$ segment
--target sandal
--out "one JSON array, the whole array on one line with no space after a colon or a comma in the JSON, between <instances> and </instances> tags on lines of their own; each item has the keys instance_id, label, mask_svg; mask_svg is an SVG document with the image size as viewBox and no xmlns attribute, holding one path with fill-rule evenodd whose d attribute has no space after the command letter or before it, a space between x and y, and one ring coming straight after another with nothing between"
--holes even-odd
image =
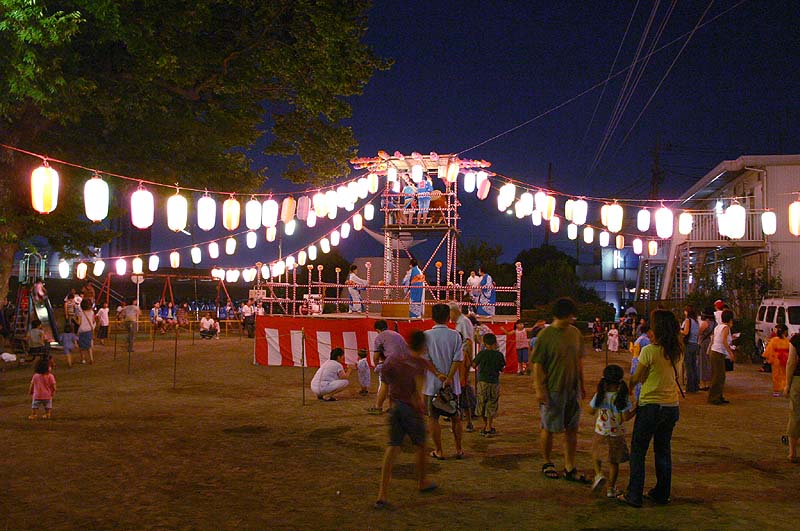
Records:
<instances>
[{"instance_id":1,"label":"sandal","mask_svg":"<svg viewBox=\"0 0 800 531\"><path fill-rule=\"evenodd\" d=\"M582 474L579 475L579 471L575 468L570 471L563 469L564 478L565 480L582 484L589 484L592 482Z\"/></svg>"},{"instance_id":2,"label":"sandal","mask_svg":"<svg viewBox=\"0 0 800 531\"><path fill-rule=\"evenodd\" d=\"M327 402L333 402L338 400L334 397L330 396L326 398L321 399L324 401Z\"/></svg>"},{"instance_id":3,"label":"sandal","mask_svg":"<svg viewBox=\"0 0 800 531\"><path fill-rule=\"evenodd\" d=\"M456 453L454 457L458 460L462 460L465 458L465 454L462 450L461 452Z\"/></svg>"},{"instance_id":4,"label":"sandal","mask_svg":"<svg viewBox=\"0 0 800 531\"><path fill-rule=\"evenodd\" d=\"M435 451L431 451L429 455L434 459L439 460L445 460L445 457L439 454L434 450Z\"/></svg>"},{"instance_id":5,"label":"sandal","mask_svg":"<svg viewBox=\"0 0 800 531\"><path fill-rule=\"evenodd\" d=\"M639 503L636 503L629 499L627 495L625 494L621 494L616 497L617 501L628 506L636 508L641 508L643 504Z\"/></svg>"},{"instance_id":6,"label":"sandal","mask_svg":"<svg viewBox=\"0 0 800 531\"><path fill-rule=\"evenodd\" d=\"M554 464L550 462L543 464L541 470L545 477L549 479L559 479L559 475L556 469Z\"/></svg>"}]
</instances>

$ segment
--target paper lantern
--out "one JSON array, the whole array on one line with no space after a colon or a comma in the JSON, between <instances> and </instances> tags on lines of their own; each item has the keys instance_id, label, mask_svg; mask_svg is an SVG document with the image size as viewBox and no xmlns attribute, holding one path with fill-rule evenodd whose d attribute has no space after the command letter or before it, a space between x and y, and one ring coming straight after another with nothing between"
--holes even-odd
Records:
<instances>
[{"instance_id":1,"label":"paper lantern","mask_svg":"<svg viewBox=\"0 0 800 531\"><path fill-rule=\"evenodd\" d=\"M256 198L251 198L245 205L245 224L248 229L252 231L257 230L262 227L262 204Z\"/></svg>"},{"instance_id":2,"label":"paper lantern","mask_svg":"<svg viewBox=\"0 0 800 531\"><path fill-rule=\"evenodd\" d=\"M387 170L387 182L397 182L397 178L398 174L397 168L393 166L389 166Z\"/></svg>"},{"instance_id":3,"label":"paper lantern","mask_svg":"<svg viewBox=\"0 0 800 531\"><path fill-rule=\"evenodd\" d=\"M651 212L647 209L640 209L637 215L637 229L641 232L646 232L650 229L651 217Z\"/></svg>"},{"instance_id":4,"label":"paper lantern","mask_svg":"<svg viewBox=\"0 0 800 531\"><path fill-rule=\"evenodd\" d=\"M228 283L235 283L239 280L240 276L240 271L236 269L230 269L226 271L225 277L225 281Z\"/></svg>"},{"instance_id":5,"label":"paper lantern","mask_svg":"<svg viewBox=\"0 0 800 531\"><path fill-rule=\"evenodd\" d=\"M575 223L570 223L567 227L567 233L568 239L573 240L577 239L578 233L578 227Z\"/></svg>"},{"instance_id":6,"label":"paper lantern","mask_svg":"<svg viewBox=\"0 0 800 531\"><path fill-rule=\"evenodd\" d=\"M334 190L330 190L325 193L325 208L327 212L327 217L332 220L336 218L339 199L339 194Z\"/></svg>"},{"instance_id":7,"label":"paper lantern","mask_svg":"<svg viewBox=\"0 0 800 531\"><path fill-rule=\"evenodd\" d=\"M608 223L608 211L609 205L607 204L603 204L600 210L600 218L601 224L605 227L607 227Z\"/></svg>"},{"instance_id":8,"label":"paper lantern","mask_svg":"<svg viewBox=\"0 0 800 531\"><path fill-rule=\"evenodd\" d=\"M414 164L411 169L411 177L413 182L418 183L422 181L423 175L423 167L419 164Z\"/></svg>"},{"instance_id":9,"label":"paper lantern","mask_svg":"<svg viewBox=\"0 0 800 531\"><path fill-rule=\"evenodd\" d=\"M374 173L370 173L367 179L368 187L368 193L373 194L377 192L379 188L379 180L378 175ZM361 198L366 198L366 194L365 196Z\"/></svg>"},{"instance_id":10,"label":"paper lantern","mask_svg":"<svg viewBox=\"0 0 800 531\"><path fill-rule=\"evenodd\" d=\"M135 275L141 275L143 272L143 260L139 257L135 257L132 261L132 273Z\"/></svg>"},{"instance_id":11,"label":"paper lantern","mask_svg":"<svg viewBox=\"0 0 800 531\"><path fill-rule=\"evenodd\" d=\"M59 184L59 174L45 162L44 165L34 170L31 175L31 198L33 209L41 213L47 214L55 210L58 202Z\"/></svg>"},{"instance_id":12,"label":"paper lantern","mask_svg":"<svg viewBox=\"0 0 800 531\"><path fill-rule=\"evenodd\" d=\"M615 243L616 249L620 250L624 249L625 244L625 240L624 236L620 234L621 235L617 235L615 239Z\"/></svg>"},{"instance_id":13,"label":"paper lantern","mask_svg":"<svg viewBox=\"0 0 800 531\"><path fill-rule=\"evenodd\" d=\"M796 236L800 236L800 199L790 204L788 211L788 217L789 231L792 235Z\"/></svg>"},{"instance_id":14,"label":"paper lantern","mask_svg":"<svg viewBox=\"0 0 800 531\"><path fill-rule=\"evenodd\" d=\"M367 204L364 208L364 219L367 221L371 221L374 217L375 209L374 205L370 203L371 204Z\"/></svg>"},{"instance_id":15,"label":"paper lantern","mask_svg":"<svg viewBox=\"0 0 800 531\"><path fill-rule=\"evenodd\" d=\"M217 242L211 242L208 246L208 253L210 258L213 259L217 259L219 256L219 246Z\"/></svg>"},{"instance_id":16,"label":"paper lantern","mask_svg":"<svg viewBox=\"0 0 800 531\"><path fill-rule=\"evenodd\" d=\"M263 265L262 265L260 270L261 276L264 279L268 279L270 276L270 272L269 265L265 264Z\"/></svg>"},{"instance_id":17,"label":"paper lantern","mask_svg":"<svg viewBox=\"0 0 800 531\"><path fill-rule=\"evenodd\" d=\"M586 223L588 212L588 204L584 199L579 199L574 201L573 207L572 218L573 223L577 225L582 225Z\"/></svg>"},{"instance_id":18,"label":"paper lantern","mask_svg":"<svg viewBox=\"0 0 800 531\"><path fill-rule=\"evenodd\" d=\"M253 268L248 268L243 270L242 275L243 281L247 283L252 282L255 278L256 274L256 270Z\"/></svg>"},{"instance_id":19,"label":"paper lantern","mask_svg":"<svg viewBox=\"0 0 800 531\"><path fill-rule=\"evenodd\" d=\"M370 194L369 187L369 180L365 177L357 179L355 188L357 197L360 199L365 199Z\"/></svg>"},{"instance_id":20,"label":"paper lantern","mask_svg":"<svg viewBox=\"0 0 800 531\"><path fill-rule=\"evenodd\" d=\"M281 221L285 224L294 219L296 209L297 201L292 197L290 196L283 199L281 206Z\"/></svg>"},{"instance_id":21,"label":"paper lantern","mask_svg":"<svg viewBox=\"0 0 800 531\"><path fill-rule=\"evenodd\" d=\"M344 222L340 228L341 238L343 239L347 239L350 234L351 229L351 225L347 222Z\"/></svg>"},{"instance_id":22,"label":"paper lantern","mask_svg":"<svg viewBox=\"0 0 800 531\"><path fill-rule=\"evenodd\" d=\"M632 247L635 254L640 255L642 254L643 250L643 242L640 238L635 238L632 243Z\"/></svg>"},{"instance_id":23,"label":"paper lantern","mask_svg":"<svg viewBox=\"0 0 800 531\"><path fill-rule=\"evenodd\" d=\"M557 203L555 196L548 195L546 199L545 206L544 210L542 212L542 216L544 220L548 220L552 218L555 214Z\"/></svg>"},{"instance_id":24,"label":"paper lantern","mask_svg":"<svg viewBox=\"0 0 800 531\"><path fill-rule=\"evenodd\" d=\"M598 237L598 241L601 247L607 247L610 243L610 233L607 231L601 231Z\"/></svg>"},{"instance_id":25,"label":"paper lantern","mask_svg":"<svg viewBox=\"0 0 800 531\"><path fill-rule=\"evenodd\" d=\"M477 187L477 196L479 200L485 200L488 196L491 189L491 183L488 179L484 179Z\"/></svg>"},{"instance_id":26,"label":"paper lantern","mask_svg":"<svg viewBox=\"0 0 800 531\"><path fill-rule=\"evenodd\" d=\"M115 265L116 274L119 276L123 276L126 274L127 270L127 263L125 259L121 258L120 258L116 260Z\"/></svg>"},{"instance_id":27,"label":"paper lantern","mask_svg":"<svg viewBox=\"0 0 800 531\"><path fill-rule=\"evenodd\" d=\"M653 256L657 255L658 251L658 242L654 240L650 240L648 243L648 252L649 256Z\"/></svg>"},{"instance_id":28,"label":"paper lantern","mask_svg":"<svg viewBox=\"0 0 800 531\"><path fill-rule=\"evenodd\" d=\"M516 194L516 186L512 183L506 183L500 188L498 198L498 209L501 211L506 210L514 201Z\"/></svg>"},{"instance_id":29,"label":"paper lantern","mask_svg":"<svg viewBox=\"0 0 800 531\"><path fill-rule=\"evenodd\" d=\"M200 263L202 258L202 254L200 248L196 246L193 246L190 251L190 255L192 263L194 264L198 264Z\"/></svg>"},{"instance_id":30,"label":"paper lantern","mask_svg":"<svg viewBox=\"0 0 800 531\"><path fill-rule=\"evenodd\" d=\"M236 250L237 242L235 238L234 237L230 237L226 239L225 244L225 251L227 255L232 255L234 254Z\"/></svg>"},{"instance_id":31,"label":"paper lantern","mask_svg":"<svg viewBox=\"0 0 800 531\"><path fill-rule=\"evenodd\" d=\"M571 221L572 221L573 217L573 213L574 201L575 200L569 199L565 202L564 211L564 216L566 220Z\"/></svg>"},{"instance_id":32,"label":"paper lantern","mask_svg":"<svg viewBox=\"0 0 800 531\"><path fill-rule=\"evenodd\" d=\"M180 267L180 255L178 251L174 251L170 253L169 258L170 262L170 266L175 269Z\"/></svg>"},{"instance_id":33,"label":"paper lantern","mask_svg":"<svg viewBox=\"0 0 800 531\"><path fill-rule=\"evenodd\" d=\"M149 257L148 262L148 268L150 272L155 272L158 270L159 264L159 260L160 262L158 255L153 254Z\"/></svg>"},{"instance_id":34,"label":"paper lantern","mask_svg":"<svg viewBox=\"0 0 800 531\"><path fill-rule=\"evenodd\" d=\"M146 229L152 226L154 221L154 211L155 207L153 194L141 186L131 195L130 203L131 221L133 226L140 229Z\"/></svg>"},{"instance_id":35,"label":"paper lantern","mask_svg":"<svg viewBox=\"0 0 800 531\"><path fill-rule=\"evenodd\" d=\"M662 206L656 211L655 216L656 232L659 238L666 239L672 236L674 228L674 217L672 212L669 208Z\"/></svg>"},{"instance_id":36,"label":"paper lantern","mask_svg":"<svg viewBox=\"0 0 800 531\"><path fill-rule=\"evenodd\" d=\"M298 220L302 221L306 221L309 213L311 209L311 199L307 196L303 196L298 199L296 216Z\"/></svg>"},{"instance_id":37,"label":"paper lantern","mask_svg":"<svg viewBox=\"0 0 800 531\"><path fill-rule=\"evenodd\" d=\"M558 216L554 216L549 219L550 230L552 233L556 233L559 231L560 227L560 219Z\"/></svg>"},{"instance_id":38,"label":"paper lantern","mask_svg":"<svg viewBox=\"0 0 800 531\"><path fill-rule=\"evenodd\" d=\"M254 231L249 231L246 235L246 244L249 249L253 249L256 247L257 243L257 235Z\"/></svg>"},{"instance_id":39,"label":"paper lantern","mask_svg":"<svg viewBox=\"0 0 800 531\"><path fill-rule=\"evenodd\" d=\"M522 201L518 200L514 205L514 212L517 219L521 219L526 216L525 211L525 206Z\"/></svg>"},{"instance_id":40,"label":"paper lantern","mask_svg":"<svg viewBox=\"0 0 800 531\"><path fill-rule=\"evenodd\" d=\"M727 232L729 228L729 225L726 220L726 211L725 210L717 213L717 219L718 229L720 236L725 237L729 236Z\"/></svg>"},{"instance_id":41,"label":"paper lantern","mask_svg":"<svg viewBox=\"0 0 800 531\"><path fill-rule=\"evenodd\" d=\"M93 275L98 277L102 275L104 271L105 267L105 262L102 260L97 260L94 262L93 269Z\"/></svg>"},{"instance_id":42,"label":"paper lantern","mask_svg":"<svg viewBox=\"0 0 800 531\"><path fill-rule=\"evenodd\" d=\"M308 248L308 259L311 261L315 261L317 258L317 249L316 245L310 245Z\"/></svg>"},{"instance_id":43,"label":"paper lantern","mask_svg":"<svg viewBox=\"0 0 800 531\"><path fill-rule=\"evenodd\" d=\"M306 219L306 221L307 227L312 228L316 225L317 221L317 216L315 210L310 210Z\"/></svg>"},{"instance_id":44,"label":"paper lantern","mask_svg":"<svg viewBox=\"0 0 800 531\"><path fill-rule=\"evenodd\" d=\"M464 191L467 193L473 193L476 188L476 176L475 172L466 172L464 178Z\"/></svg>"},{"instance_id":45,"label":"paper lantern","mask_svg":"<svg viewBox=\"0 0 800 531\"><path fill-rule=\"evenodd\" d=\"M241 212L241 203L232 195L223 203L222 216L222 223L224 228L230 231L237 230L240 224Z\"/></svg>"},{"instance_id":46,"label":"paper lantern","mask_svg":"<svg viewBox=\"0 0 800 531\"><path fill-rule=\"evenodd\" d=\"M69 277L70 269L69 263L65 259L61 259L58 264L58 270L60 278L65 279Z\"/></svg>"},{"instance_id":47,"label":"paper lantern","mask_svg":"<svg viewBox=\"0 0 800 531\"><path fill-rule=\"evenodd\" d=\"M459 163L457 160L449 163L447 167L447 175L446 173L447 182L451 184L456 182L460 169Z\"/></svg>"},{"instance_id":48,"label":"paper lantern","mask_svg":"<svg viewBox=\"0 0 800 531\"><path fill-rule=\"evenodd\" d=\"M297 223L296 220L292 219L287 222L285 222L284 227L284 232L286 236L291 236L295 233Z\"/></svg>"},{"instance_id":49,"label":"paper lantern","mask_svg":"<svg viewBox=\"0 0 800 531\"><path fill-rule=\"evenodd\" d=\"M777 230L777 220L775 212L770 211L762 212L761 218L762 228L762 232L766 235L774 235Z\"/></svg>"},{"instance_id":50,"label":"paper lantern","mask_svg":"<svg viewBox=\"0 0 800 531\"><path fill-rule=\"evenodd\" d=\"M547 195L544 191L540 190L534 195L535 209L541 213L543 213L547 206Z\"/></svg>"},{"instance_id":51,"label":"paper lantern","mask_svg":"<svg viewBox=\"0 0 800 531\"><path fill-rule=\"evenodd\" d=\"M266 238L267 242L274 242L277 236L277 228L275 227L268 227L266 230Z\"/></svg>"},{"instance_id":52,"label":"paper lantern","mask_svg":"<svg viewBox=\"0 0 800 531\"><path fill-rule=\"evenodd\" d=\"M109 204L109 187L107 183L97 175L85 182L84 191L85 214L87 218L94 222L99 222L106 218L108 214Z\"/></svg>"},{"instance_id":53,"label":"paper lantern","mask_svg":"<svg viewBox=\"0 0 800 531\"><path fill-rule=\"evenodd\" d=\"M209 231L214 228L216 221L216 204L215 200L206 194L199 199L197 203L197 227L204 231Z\"/></svg>"},{"instance_id":54,"label":"paper lantern","mask_svg":"<svg viewBox=\"0 0 800 531\"><path fill-rule=\"evenodd\" d=\"M678 218L678 230L679 234L683 235L687 235L691 233L693 228L693 215L688 212L682 212Z\"/></svg>"},{"instance_id":55,"label":"paper lantern","mask_svg":"<svg viewBox=\"0 0 800 531\"><path fill-rule=\"evenodd\" d=\"M298 255L297 262L299 266L303 266L306 264L307 260L307 252L304 250L298 251Z\"/></svg>"},{"instance_id":56,"label":"paper lantern","mask_svg":"<svg viewBox=\"0 0 800 531\"><path fill-rule=\"evenodd\" d=\"M340 234L338 230L335 230L331 232L330 238L330 242L331 246L335 247L339 245L340 241Z\"/></svg>"},{"instance_id":57,"label":"paper lantern","mask_svg":"<svg viewBox=\"0 0 800 531\"><path fill-rule=\"evenodd\" d=\"M589 244L593 243L594 239L594 229L591 227L585 227L583 233L583 238L585 243Z\"/></svg>"},{"instance_id":58,"label":"paper lantern","mask_svg":"<svg viewBox=\"0 0 800 531\"><path fill-rule=\"evenodd\" d=\"M273 199L264 200L262 207L262 223L264 227L275 227L277 223L279 211L279 206L276 200Z\"/></svg>"},{"instance_id":59,"label":"paper lantern","mask_svg":"<svg viewBox=\"0 0 800 531\"><path fill-rule=\"evenodd\" d=\"M77 278L82 280L86 278L87 273L88 269L88 265L84 262L80 262L76 267L76 276Z\"/></svg>"},{"instance_id":60,"label":"paper lantern","mask_svg":"<svg viewBox=\"0 0 800 531\"><path fill-rule=\"evenodd\" d=\"M488 173L485 171L481 170L476 173L476 188L479 188L481 184L487 181L488 179Z\"/></svg>"},{"instance_id":61,"label":"paper lantern","mask_svg":"<svg viewBox=\"0 0 800 531\"><path fill-rule=\"evenodd\" d=\"M291 271L295 266L295 260L294 256L289 255L286 259L285 262L285 266L288 271Z\"/></svg>"},{"instance_id":62,"label":"paper lantern","mask_svg":"<svg viewBox=\"0 0 800 531\"><path fill-rule=\"evenodd\" d=\"M735 239L739 239L743 238L746 232L746 223L747 213L744 207L735 202L727 208L725 214L725 223L727 227L725 231L728 237Z\"/></svg>"},{"instance_id":63,"label":"paper lantern","mask_svg":"<svg viewBox=\"0 0 800 531\"><path fill-rule=\"evenodd\" d=\"M328 238L322 238L319 243L320 243L320 248L322 252L326 254L330 252L331 246L330 242Z\"/></svg>"},{"instance_id":64,"label":"paper lantern","mask_svg":"<svg viewBox=\"0 0 800 531\"><path fill-rule=\"evenodd\" d=\"M525 192L521 194L519 201L523 206L523 217L529 215L533 212L534 208L534 196L529 192Z\"/></svg>"},{"instance_id":65,"label":"paper lantern","mask_svg":"<svg viewBox=\"0 0 800 531\"><path fill-rule=\"evenodd\" d=\"M349 204L345 205L345 210L348 212L352 212L355 208L355 204L353 203L347 203Z\"/></svg>"},{"instance_id":66,"label":"paper lantern","mask_svg":"<svg viewBox=\"0 0 800 531\"><path fill-rule=\"evenodd\" d=\"M357 231L358 231L362 230L363 226L363 218L361 214L355 214L353 217L353 229Z\"/></svg>"},{"instance_id":67,"label":"paper lantern","mask_svg":"<svg viewBox=\"0 0 800 531\"><path fill-rule=\"evenodd\" d=\"M318 191L313 197L312 204L313 202L313 208L316 213L318 217L324 217L327 215L326 204L326 197L324 193Z\"/></svg>"},{"instance_id":68,"label":"paper lantern","mask_svg":"<svg viewBox=\"0 0 800 531\"><path fill-rule=\"evenodd\" d=\"M167 202L167 220L168 228L173 231L176 232L184 231L187 225L188 219L188 203L185 197L181 196L177 190L175 195L170 196Z\"/></svg>"},{"instance_id":69,"label":"paper lantern","mask_svg":"<svg viewBox=\"0 0 800 531\"><path fill-rule=\"evenodd\" d=\"M538 210L534 210L531 214L531 220L533 225L536 226L540 226L542 223L542 215L540 211Z\"/></svg>"},{"instance_id":70,"label":"paper lantern","mask_svg":"<svg viewBox=\"0 0 800 531\"><path fill-rule=\"evenodd\" d=\"M608 206L607 219L607 228L612 233L616 233L622 230L624 213L623 207L619 203L614 203Z\"/></svg>"}]
</instances>

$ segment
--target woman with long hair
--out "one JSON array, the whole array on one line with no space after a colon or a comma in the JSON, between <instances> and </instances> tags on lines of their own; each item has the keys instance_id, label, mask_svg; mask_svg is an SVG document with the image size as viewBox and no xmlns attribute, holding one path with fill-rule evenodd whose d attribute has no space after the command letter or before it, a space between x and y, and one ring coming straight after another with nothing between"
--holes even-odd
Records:
<instances>
[{"instance_id":1,"label":"woman with long hair","mask_svg":"<svg viewBox=\"0 0 800 531\"><path fill-rule=\"evenodd\" d=\"M698 392L700 387L699 368L699 361L698 357L699 349L699 331L700 325L696 310L691 306L687 306L684 311L685 318L681 327L681 334L684 340L685 350L684 366L686 370L686 379L687 392L694 393Z\"/></svg>"},{"instance_id":2,"label":"woman with long hair","mask_svg":"<svg viewBox=\"0 0 800 531\"><path fill-rule=\"evenodd\" d=\"M671 440L673 429L679 418L679 383L678 370L681 366L683 351L678 320L669 310L654 310L651 315L654 342L642 349L636 371L631 379L631 387L642 383L631 442L630 477L627 493L619 496L619 501L634 507L641 507L645 480L645 459L651 439L653 440L656 474L656 486L648 491L647 498L658 504L669 504L671 489Z\"/></svg>"}]
</instances>

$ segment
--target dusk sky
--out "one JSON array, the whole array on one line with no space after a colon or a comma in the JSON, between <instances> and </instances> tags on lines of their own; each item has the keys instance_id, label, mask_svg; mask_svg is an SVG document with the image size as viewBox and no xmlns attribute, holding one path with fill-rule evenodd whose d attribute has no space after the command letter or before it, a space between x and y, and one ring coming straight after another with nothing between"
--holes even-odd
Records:
<instances>
[{"instance_id":1,"label":"dusk sky","mask_svg":"<svg viewBox=\"0 0 800 531\"><path fill-rule=\"evenodd\" d=\"M376 73L361 96L353 98L353 126L362 156L373 156L379 151L459 153L559 105L608 77L619 48L614 74L630 66L652 13L652 21L639 56L647 55L664 24L656 49L693 30L709 3L661 1L653 14L654 2L482 2L377 0L370 14L367 41L380 56L395 60L391 70ZM569 193L624 198L649 196L652 147L660 140L666 179L659 196L673 199L722 160L745 154L800 153L798 97L800 93L798 64L800 12L795 1L745 1L714 2L702 21L712 21L697 30L645 110L644 107L685 42L685 37L651 56L637 84L638 69L628 82L628 90L635 87L616 127L593 165L628 72L549 114L513 132L464 153L463 157L487 159L495 171L536 185L545 185L548 162L553 164L553 188ZM497 212L493 196L482 204L471 197L464 200L464 235L496 239L504 248L504 259L511 261L520 250L542 242L543 229ZM343 243L340 250L346 257L381 254L381 246L360 235ZM284 244L284 253L295 251L320 234L303 228ZM277 250L262 245L252 261L275 259ZM289 190L293 187L277 177L266 184L274 190ZM280 163L258 156L255 161L279 172ZM250 257L246 254L221 265L244 266ZM321 228L332 230L341 221L323 223ZM173 241L186 246L185 237ZM618 48L630 22L623 46ZM369 225L379 231L378 220ZM568 241L563 233L555 241Z\"/></svg>"}]
</instances>

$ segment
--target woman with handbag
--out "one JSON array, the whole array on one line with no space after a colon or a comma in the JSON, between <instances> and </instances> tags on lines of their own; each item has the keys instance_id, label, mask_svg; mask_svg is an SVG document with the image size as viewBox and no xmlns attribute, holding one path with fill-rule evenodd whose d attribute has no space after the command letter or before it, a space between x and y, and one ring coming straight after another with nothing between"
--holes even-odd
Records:
<instances>
[{"instance_id":1,"label":"woman with handbag","mask_svg":"<svg viewBox=\"0 0 800 531\"><path fill-rule=\"evenodd\" d=\"M724 396L724 387L726 379L726 360L732 363L734 359L731 329L734 317L732 310L724 310L721 315L721 323L715 328L709 356L712 370L712 377L708 400L709 404L719 405L728 404L729 402Z\"/></svg>"},{"instance_id":2,"label":"woman with handbag","mask_svg":"<svg viewBox=\"0 0 800 531\"><path fill-rule=\"evenodd\" d=\"M79 320L78 333L78 345L81 357L81 363L86 363L85 354L88 353L89 363L93 365L93 333L96 325L94 312L92 309L91 302L87 299L81 300L80 311L76 314Z\"/></svg>"}]
</instances>

